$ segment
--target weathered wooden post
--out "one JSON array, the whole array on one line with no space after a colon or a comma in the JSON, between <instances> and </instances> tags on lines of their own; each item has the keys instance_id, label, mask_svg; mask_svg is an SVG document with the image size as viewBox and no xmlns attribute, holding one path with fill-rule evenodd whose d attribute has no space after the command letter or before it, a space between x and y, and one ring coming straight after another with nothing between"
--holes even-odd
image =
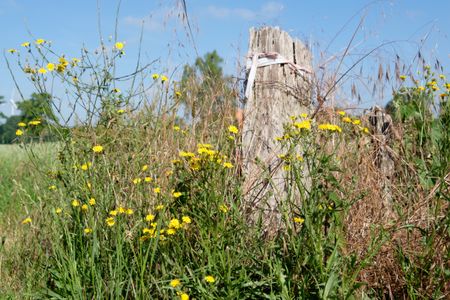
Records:
<instances>
[{"instance_id":1,"label":"weathered wooden post","mask_svg":"<svg viewBox=\"0 0 450 300\"><path fill-rule=\"evenodd\" d=\"M278 229L281 221L280 203L285 197L285 180L282 165L277 155L281 153L281 148L275 138L283 135L283 124L289 122L289 116L308 113L311 102L310 82L311 72L311 53L300 40L290 38L289 34L277 28L264 27L258 29L250 28L250 37L247 68L246 104L244 110L244 118L242 142L244 185L245 200L252 219L255 223L261 216L265 232Z\"/></svg>"},{"instance_id":2,"label":"weathered wooden post","mask_svg":"<svg viewBox=\"0 0 450 300\"><path fill-rule=\"evenodd\" d=\"M389 146L391 142L394 133L393 130L393 124L391 116L378 106L374 106L367 113L372 135L372 144L374 148L374 162L380 173L381 177L382 201L385 212L385 216L389 218L389 219L394 216L394 211L392 203L392 194L391 181L394 175L394 159Z\"/></svg>"}]
</instances>

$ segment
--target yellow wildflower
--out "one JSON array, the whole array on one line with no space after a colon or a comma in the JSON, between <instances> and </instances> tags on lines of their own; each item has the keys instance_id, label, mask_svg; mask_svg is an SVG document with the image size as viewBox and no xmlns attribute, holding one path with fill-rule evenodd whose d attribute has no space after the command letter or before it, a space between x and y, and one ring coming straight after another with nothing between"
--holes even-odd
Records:
<instances>
[{"instance_id":1,"label":"yellow wildflower","mask_svg":"<svg viewBox=\"0 0 450 300\"><path fill-rule=\"evenodd\" d=\"M345 117L341 119L343 120L342 121L346 123L351 123L352 121L349 117Z\"/></svg>"},{"instance_id":2,"label":"yellow wildflower","mask_svg":"<svg viewBox=\"0 0 450 300\"><path fill-rule=\"evenodd\" d=\"M406 75L401 75L399 76L400 80L405 81L407 77Z\"/></svg>"},{"instance_id":3,"label":"yellow wildflower","mask_svg":"<svg viewBox=\"0 0 450 300\"><path fill-rule=\"evenodd\" d=\"M48 71L54 71L55 67L56 66L52 63L48 63L46 67L47 67Z\"/></svg>"},{"instance_id":4,"label":"yellow wildflower","mask_svg":"<svg viewBox=\"0 0 450 300\"><path fill-rule=\"evenodd\" d=\"M96 202L95 198L90 198L88 202L89 204L89 205L93 206L97 203Z\"/></svg>"},{"instance_id":5,"label":"yellow wildflower","mask_svg":"<svg viewBox=\"0 0 450 300\"><path fill-rule=\"evenodd\" d=\"M237 127L233 125L230 125L228 128L228 130L230 133L237 134L239 131Z\"/></svg>"},{"instance_id":6,"label":"yellow wildflower","mask_svg":"<svg viewBox=\"0 0 450 300\"><path fill-rule=\"evenodd\" d=\"M174 288L175 288L181 284L181 283L179 279L173 279L172 281L171 279L170 286Z\"/></svg>"},{"instance_id":7,"label":"yellow wildflower","mask_svg":"<svg viewBox=\"0 0 450 300\"><path fill-rule=\"evenodd\" d=\"M40 38L41 39L38 39L34 42L38 45L42 45L41 44L45 43L45 40Z\"/></svg>"},{"instance_id":8,"label":"yellow wildflower","mask_svg":"<svg viewBox=\"0 0 450 300\"><path fill-rule=\"evenodd\" d=\"M311 128L311 124L309 120L304 120L300 122L295 122L294 125L296 128L301 129L305 129L310 130Z\"/></svg>"},{"instance_id":9,"label":"yellow wildflower","mask_svg":"<svg viewBox=\"0 0 450 300\"><path fill-rule=\"evenodd\" d=\"M40 74L44 74L48 72L47 71L46 69L41 67L41 68L38 69L38 73Z\"/></svg>"},{"instance_id":10,"label":"yellow wildflower","mask_svg":"<svg viewBox=\"0 0 450 300\"><path fill-rule=\"evenodd\" d=\"M180 157L195 157L195 154L191 152L180 151L179 154Z\"/></svg>"},{"instance_id":11,"label":"yellow wildflower","mask_svg":"<svg viewBox=\"0 0 450 300\"><path fill-rule=\"evenodd\" d=\"M41 122L40 120L39 120L33 120L27 123L30 125L36 126L42 123Z\"/></svg>"},{"instance_id":12,"label":"yellow wildflower","mask_svg":"<svg viewBox=\"0 0 450 300\"><path fill-rule=\"evenodd\" d=\"M161 75L161 82L163 83L169 79L164 75Z\"/></svg>"},{"instance_id":13,"label":"yellow wildflower","mask_svg":"<svg viewBox=\"0 0 450 300\"><path fill-rule=\"evenodd\" d=\"M123 109L118 109L117 112L118 114L122 114L126 111Z\"/></svg>"},{"instance_id":14,"label":"yellow wildflower","mask_svg":"<svg viewBox=\"0 0 450 300\"><path fill-rule=\"evenodd\" d=\"M92 229L90 228L85 228L84 231L85 234L89 234L92 233Z\"/></svg>"},{"instance_id":15,"label":"yellow wildflower","mask_svg":"<svg viewBox=\"0 0 450 300\"><path fill-rule=\"evenodd\" d=\"M181 300L189 300L189 295L185 293L181 293L180 295L179 293L180 299Z\"/></svg>"},{"instance_id":16,"label":"yellow wildflower","mask_svg":"<svg viewBox=\"0 0 450 300\"><path fill-rule=\"evenodd\" d=\"M26 123L22 122L19 122L17 125L20 127L26 127Z\"/></svg>"},{"instance_id":17,"label":"yellow wildflower","mask_svg":"<svg viewBox=\"0 0 450 300\"><path fill-rule=\"evenodd\" d=\"M51 187L50 185L48 189L51 190L56 190L57 188L55 185L51 185Z\"/></svg>"},{"instance_id":18,"label":"yellow wildflower","mask_svg":"<svg viewBox=\"0 0 450 300\"><path fill-rule=\"evenodd\" d=\"M361 129L363 132L363 133L368 134L369 133L369 129L366 127L365 127Z\"/></svg>"},{"instance_id":19,"label":"yellow wildflower","mask_svg":"<svg viewBox=\"0 0 450 300\"><path fill-rule=\"evenodd\" d=\"M175 94L175 95L177 98L181 97L182 93L180 91L176 91Z\"/></svg>"},{"instance_id":20,"label":"yellow wildflower","mask_svg":"<svg viewBox=\"0 0 450 300\"><path fill-rule=\"evenodd\" d=\"M182 196L182 193L180 192L173 192L172 195L174 198L178 198Z\"/></svg>"},{"instance_id":21,"label":"yellow wildflower","mask_svg":"<svg viewBox=\"0 0 450 300\"><path fill-rule=\"evenodd\" d=\"M99 145L96 145L92 147L93 152L96 153L101 153L103 150L103 146Z\"/></svg>"},{"instance_id":22,"label":"yellow wildflower","mask_svg":"<svg viewBox=\"0 0 450 300\"><path fill-rule=\"evenodd\" d=\"M117 210L111 210L109 213L109 215L114 216L115 216L119 213L118 212Z\"/></svg>"},{"instance_id":23,"label":"yellow wildflower","mask_svg":"<svg viewBox=\"0 0 450 300\"><path fill-rule=\"evenodd\" d=\"M180 221L176 218L174 218L170 220L168 227L170 228L177 229L181 228L181 226Z\"/></svg>"},{"instance_id":24,"label":"yellow wildflower","mask_svg":"<svg viewBox=\"0 0 450 300\"><path fill-rule=\"evenodd\" d=\"M108 226L110 227L114 226L115 222L114 218L110 217L108 217L105 221Z\"/></svg>"},{"instance_id":25,"label":"yellow wildflower","mask_svg":"<svg viewBox=\"0 0 450 300\"><path fill-rule=\"evenodd\" d=\"M149 222L153 221L155 218L156 217L152 214L147 214L145 218L146 221Z\"/></svg>"},{"instance_id":26,"label":"yellow wildflower","mask_svg":"<svg viewBox=\"0 0 450 300\"><path fill-rule=\"evenodd\" d=\"M130 215L134 214L134 210L130 208L126 209L125 213L126 215Z\"/></svg>"},{"instance_id":27,"label":"yellow wildflower","mask_svg":"<svg viewBox=\"0 0 450 300\"><path fill-rule=\"evenodd\" d=\"M10 49L7 50L7 51L12 54L16 52L17 52L17 50L12 48Z\"/></svg>"},{"instance_id":28,"label":"yellow wildflower","mask_svg":"<svg viewBox=\"0 0 450 300\"><path fill-rule=\"evenodd\" d=\"M175 125L174 127L173 125L173 130L176 131L180 131L181 129L179 126Z\"/></svg>"},{"instance_id":29,"label":"yellow wildflower","mask_svg":"<svg viewBox=\"0 0 450 300\"><path fill-rule=\"evenodd\" d=\"M320 124L318 127L319 130L326 131L333 131L342 132L342 130L339 126L332 124Z\"/></svg>"},{"instance_id":30,"label":"yellow wildflower","mask_svg":"<svg viewBox=\"0 0 450 300\"><path fill-rule=\"evenodd\" d=\"M206 276L205 276L204 280L209 283L213 283L215 282L215 278L213 276L209 275L208 275Z\"/></svg>"},{"instance_id":31,"label":"yellow wildflower","mask_svg":"<svg viewBox=\"0 0 450 300\"><path fill-rule=\"evenodd\" d=\"M361 124L361 120L357 119L356 119L351 122L355 125L360 125Z\"/></svg>"},{"instance_id":32,"label":"yellow wildflower","mask_svg":"<svg viewBox=\"0 0 450 300\"><path fill-rule=\"evenodd\" d=\"M306 113L301 113L300 116L302 118L307 118L308 116L308 114Z\"/></svg>"},{"instance_id":33,"label":"yellow wildflower","mask_svg":"<svg viewBox=\"0 0 450 300\"><path fill-rule=\"evenodd\" d=\"M22 224L28 224L32 222L32 219L29 217L25 218L22 222Z\"/></svg>"},{"instance_id":34,"label":"yellow wildflower","mask_svg":"<svg viewBox=\"0 0 450 300\"><path fill-rule=\"evenodd\" d=\"M147 182L151 182L152 180L152 178L147 176L147 177L144 178L144 181Z\"/></svg>"},{"instance_id":35,"label":"yellow wildflower","mask_svg":"<svg viewBox=\"0 0 450 300\"><path fill-rule=\"evenodd\" d=\"M190 224L192 221L190 217L188 216L182 216L182 222L185 224Z\"/></svg>"},{"instance_id":36,"label":"yellow wildflower","mask_svg":"<svg viewBox=\"0 0 450 300\"><path fill-rule=\"evenodd\" d=\"M87 211L88 209L88 205L87 204L83 204L81 207L82 211Z\"/></svg>"},{"instance_id":37,"label":"yellow wildflower","mask_svg":"<svg viewBox=\"0 0 450 300\"><path fill-rule=\"evenodd\" d=\"M159 187L155 187L153 190L153 191L155 194L159 194L161 192L161 188Z\"/></svg>"},{"instance_id":38,"label":"yellow wildflower","mask_svg":"<svg viewBox=\"0 0 450 300\"><path fill-rule=\"evenodd\" d=\"M163 209L164 207L164 205L160 204L156 206L155 209L156 210L158 211Z\"/></svg>"},{"instance_id":39,"label":"yellow wildflower","mask_svg":"<svg viewBox=\"0 0 450 300\"><path fill-rule=\"evenodd\" d=\"M223 165L224 167L229 169L232 168L233 168L233 164L229 162L224 162Z\"/></svg>"},{"instance_id":40,"label":"yellow wildflower","mask_svg":"<svg viewBox=\"0 0 450 300\"><path fill-rule=\"evenodd\" d=\"M294 222L299 224L303 224L305 220L303 219L305 218L299 217L294 217L293 220Z\"/></svg>"},{"instance_id":41,"label":"yellow wildflower","mask_svg":"<svg viewBox=\"0 0 450 300\"><path fill-rule=\"evenodd\" d=\"M17 135L15 136L19 136L23 135L24 132L22 130L18 129L17 129L15 133Z\"/></svg>"},{"instance_id":42,"label":"yellow wildflower","mask_svg":"<svg viewBox=\"0 0 450 300\"><path fill-rule=\"evenodd\" d=\"M228 208L227 206L222 204L222 205L219 206L219 210L224 213L227 213L229 209Z\"/></svg>"},{"instance_id":43,"label":"yellow wildflower","mask_svg":"<svg viewBox=\"0 0 450 300\"><path fill-rule=\"evenodd\" d=\"M337 113L342 116L345 116L346 112L344 111L338 111Z\"/></svg>"},{"instance_id":44,"label":"yellow wildflower","mask_svg":"<svg viewBox=\"0 0 450 300\"><path fill-rule=\"evenodd\" d=\"M30 42L24 42L20 45L23 47L29 47L30 46Z\"/></svg>"},{"instance_id":45,"label":"yellow wildflower","mask_svg":"<svg viewBox=\"0 0 450 300\"><path fill-rule=\"evenodd\" d=\"M145 172L148 168L148 165L143 165L141 169L141 170Z\"/></svg>"},{"instance_id":46,"label":"yellow wildflower","mask_svg":"<svg viewBox=\"0 0 450 300\"><path fill-rule=\"evenodd\" d=\"M71 204L73 207L77 207L80 206L80 202L76 199L73 199L71 203Z\"/></svg>"},{"instance_id":47,"label":"yellow wildflower","mask_svg":"<svg viewBox=\"0 0 450 300\"><path fill-rule=\"evenodd\" d=\"M60 208L56 208L55 211L56 214L61 214L62 213L62 209Z\"/></svg>"},{"instance_id":48,"label":"yellow wildflower","mask_svg":"<svg viewBox=\"0 0 450 300\"><path fill-rule=\"evenodd\" d=\"M121 93L121 90L118 88L113 88L112 92L113 91L115 93Z\"/></svg>"},{"instance_id":49,"label":"yellow wildflower","mask_svg":"<svg viewBox=\"0 0 450 300\"><path fill-rule=\"evenodd\" d=\"M170 235L174 235L176 232L176 230L172 228L168 228L170 229L167 229L167 234Z\"/></svg>"},{"instance_id":50,"label":"yellow wildflower","mask_svg":"<svg viewBox=\"0 0 450 300\"><path fill-rule=\"evenodd\" d=\"M133 179L133 182L135 185L141 183L142 179L141 181L141 178L137 178Z\"/></svg>"},{"instance_id":51,"label":"yellow wildflower","mask_svg":"<svg viewBox=\"0 0 450 300\"><path fill-rule=\"evenodd\" d=\"M85 171L88 170L88 166L85 162L85 164L81 165L81 169Z\"/></svg>"},{"instance_id":52,"label":"yellow wildflower","mask_svg":"<svg viewBox=\"0 0 450 300\"><path fill-rule=\"evenodd\" d=\"M423 86L419 86L416 88L420 91L424 91L425 89L425 87Z\"/></svg>"},{"instance_id":53,"label":"yellow wildflower","mask_svg":"<svg viewBox=\"0 0 450 300\"><path fill-rule=\"evenodd\" d=\"M115 48L118 50L122 50L124 48L124 44L121 42L116 42L115 44Z\"/></svg>"},{"instance_id":54,"label":"yellow wildflower","mask_svg":"<svg viewBox=\"0 0 450 300\"><path fill-rule=\"evenodd\" d=\"M154 73L153 75L152 73L152 77L155 81L156 80L161 76L158 74Z\"/></svg>"}]
</instances>

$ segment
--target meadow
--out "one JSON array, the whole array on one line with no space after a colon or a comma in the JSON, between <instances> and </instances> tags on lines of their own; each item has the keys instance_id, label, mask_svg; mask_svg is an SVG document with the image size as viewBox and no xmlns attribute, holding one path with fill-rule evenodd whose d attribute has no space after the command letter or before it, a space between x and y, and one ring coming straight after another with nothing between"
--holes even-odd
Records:
<instances>
[{"instance_id":1,"label":"meadow","mask_svg":"<svg viewBox=\"0 0 450 300\"><path fill-rule=\"evenodd\" d=\"M281 223L267 235L263 219L249 219L249 204L243 192L240 153L242 130L235 118L235 92L225 77L194 77L178 82L163 72L152 72L144 67L127 78L126 88L119 89L115 71L125 50L122 41L102 46L102 53L83 51L81 57L69 58L53 52L50 42L41 39L22 44L22 51L39 58L33 66L18 56L17 62L39 91L52 94L48 81L61 82L70 94L85 110L85 120L69 128L56 120L37 119L18 125L16 145L0 147L1 205L0 293L11 299L288 299L398 299L447 298L450 292L450 218L448 212L449 191L450 125L449 84L442 72L424 64L420 80L408 74L400 76L401 87L393 93L391 112L396 134L392 134L388 149L395 163L394 176L387 178L377 166L377 134L368 117L325 106L313 118L307 113L289 118L283 134L276 139L280 146L277 158L284 173L286 196L280 205ZM44 127L58 137L58 143L29 142ZM391 197L383 202L388 179Z\"/></svg>"}]
</instances>

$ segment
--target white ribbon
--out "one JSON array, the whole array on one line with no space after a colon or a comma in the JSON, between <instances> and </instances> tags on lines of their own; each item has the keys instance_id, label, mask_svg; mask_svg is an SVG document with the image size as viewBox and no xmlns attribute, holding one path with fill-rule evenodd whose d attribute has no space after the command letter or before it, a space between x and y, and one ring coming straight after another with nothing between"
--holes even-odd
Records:
<instances>
[{"instance_id":1,"label":"white ribbon","mask_svg":"<svg viewBox=\"0 0 450 300\"><path fill-rule=\"evenodd\" d=\"M255 80L257 68L259 67L263 67L271 65L280 64L287 64L292 70L298 74L311 73L309 69L305 68L293 63L293 62L288 60L278 53L274 52L269 53L256 53L251 56L251 59L248 59L246 65L246 71L250 71L248 77L247 84L245 92L245 96L248 100L252 91L253 85Z\"/></svg>"}]
</instances>

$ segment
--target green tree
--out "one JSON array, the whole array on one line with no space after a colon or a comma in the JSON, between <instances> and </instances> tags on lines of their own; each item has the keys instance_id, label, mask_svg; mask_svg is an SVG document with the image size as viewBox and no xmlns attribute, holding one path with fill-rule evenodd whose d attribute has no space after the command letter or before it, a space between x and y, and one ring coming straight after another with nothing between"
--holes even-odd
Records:
<instances>
[{"instance_id":1,"label":"green tree","mask_svg":"<svg viewBox=\"0 0 450 300\"><path fill-rule=\"evenodd\" d=\"M31 121L35 121L39 120L40 124L37 126L28 126L27 130L28 137L33 138L39 137L41 139L47 139L50 137L47 124L58 121L51 107L51 95L44 93L33 93L29 99L17 103L17 107L22 112L18 115L7 117L6 122L0 126L0 143L12 143L16 137L17 123L22 122L27 124Z\"/></svg>"},{"instance_id":2,"label":"green tree","mask_svg":"<svg viewBox=\"0 0 450 300\"><path fill-rule=\"evenodd\" d=\"M202 57L198 57L193 65L185 65L181 81L181 88L183 92L183 97L182 101L185 106L185 114L194 122L202 121L223 115L224 112L230 111L230 107L234 105L234 94L231 85L231 78L224 76L222 66L223 60L218 54L215 50L206 54Z\"/></svg>"},{"instance_id":3,"label":"green tree","mask_svg":"<svg viewBox=\"0 0 450 300\"><path fill-rule=\"evenodd\" d=\"M5 98L2 96L0 96L0 105L4 104L5 103L3 99ZM6 115L5 117L4 113L0 112L0 119L4 118L5 119L6 119Z\"/></svg>"}]
</instances>

